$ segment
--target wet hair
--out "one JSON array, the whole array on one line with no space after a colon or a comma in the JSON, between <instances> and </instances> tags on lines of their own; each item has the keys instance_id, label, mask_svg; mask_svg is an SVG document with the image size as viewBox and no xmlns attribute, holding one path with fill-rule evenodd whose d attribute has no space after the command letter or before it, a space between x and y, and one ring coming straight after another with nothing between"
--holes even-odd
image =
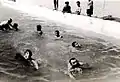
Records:
<instances>
[{"instance_id":1,"label":"wet hair","mask_svg":"<svg viewBox=\"0 0 120 82\"><path fill-rule=\"evenodd\" d=\"M54 32L58 34L55 36L59 37L60 36L60 32L57 30Z\"/></svg>"},{"instance_id":2,"label":"wet hair","mask_svg":"<svg viewBox=\"0 0 120 82\"><path fill-rule=\"evenodd\" d=\"M8 21L8 23L11 23L12 21L11 17Z\"/></svg>"},{"instance_id":3,"label":"wet hair","mask_svg":"<svg viewBox=\"0 0 120 82\"><path fill-rule=\"evenodd\" d=\"M59 31L57 29L55 32L59 33Z\"/></svg>"},{"instance_id":4,"label":"wet hair","mask_svg":"<svg viewBox=\"0 0 120 82\"><path fill-rule=\"evenodd\" d=\"M76 41L74 41L73 43L72 41L72 46L75 47L77 47L75 45Z\"/></svg>"},{"instance_id":5,"label":"wet hair","mask_svg":"<svg viewBox=\"0 0 120 82\"><path fill-rule=\"evenodd\" d=\"M41 25L37 25L37 31L41 31L42 26Z\"/></svg>"},{"instance_id":6,"label":"wet hair","mask_svg":"<svg viewBox=\"0 0 120 82\"><path fill-rule=\"evenodd\" d=\"M64 3L68 5L70 3L67 1Z\"/></svg>"},{"instance_id":7,"label":"wet hair","mask_svg":"<svg viewBox=\"0 0 120 82\"><path fill-rule=\"evenodd\" d=\"M28 59L31 58L32 54L32 51L28 49L24 52L24 54L28 52L29 52L29 55Z\"/></svg>"},{"instance_id":8,"label":"wet hair","mask_svg":"<svg viewBox=\"0 0 120 82\"><path fill-rule=\"evenodd\" d=\"M19 24L15 23L14 22L13 27L16 31L18 31L18 27L17 29L18 25Z\"/></svg>"},{"instance_id":9,"label":"wet hair","mask_svg":"<svg viewBox=\"0 0 120 82\"><path fill-rule=\"evenodd\" d=\"M80 4L80 1L75 2L79 4Z\"/></svg>"}]
</instances>

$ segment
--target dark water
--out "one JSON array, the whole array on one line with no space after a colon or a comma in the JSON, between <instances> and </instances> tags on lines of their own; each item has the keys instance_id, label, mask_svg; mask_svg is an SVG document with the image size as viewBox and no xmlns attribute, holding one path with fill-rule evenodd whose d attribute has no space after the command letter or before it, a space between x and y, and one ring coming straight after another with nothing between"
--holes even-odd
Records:
<instances>
[{"instance_id":1,"label":"dark water","mask_svg":"<svg viewBox=\"0 0 120 82\"><path fill-rule=\"evenodd\" d=\"M86 36L83 34L70 29L66 29L64 25L59 24L51 22L42 18L38 20L22 13L20 13L11 9L0 6L0 21L5 20L11 17L16 22L19 24L20 31L16 32L15 31L5 32L0 32L0 80L3 82L81 82L119 82L120 72L120 68L119 70L120 64L120 59L119 57L120 49L113 44L107 41L100 38L95 38ZM69 76L65 74L67 71L67 62L71 57L75 57L81 61L83 61L87 62L94 67L92 68L94 69L84 71L83 75L78 79L80 80L73 80L68 77ZM15 60L14 57L16 52L20 52L22 53L27 49L31 49L34 55L32 56L36 59L39 60L40 65L38 70L34 71L32 67L23 67L21 63ZM89 51L81 52L70 52L70 48L71 44L73 41L77 41L81 44L83 45L83 50L87 50ZM56 29L60 30L62 35L65 37L61 40L55 40L54 37L54 32ZM38 36L36 32L36 26L37 24L41 24L43 28L42 28L44 33L42 37Z\"/></svg>"}]
</instances>

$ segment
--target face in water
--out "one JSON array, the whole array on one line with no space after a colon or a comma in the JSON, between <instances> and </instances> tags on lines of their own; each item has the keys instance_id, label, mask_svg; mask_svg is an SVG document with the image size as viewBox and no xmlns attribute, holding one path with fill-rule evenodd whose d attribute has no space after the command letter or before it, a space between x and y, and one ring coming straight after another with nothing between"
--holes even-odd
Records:
<instances>
[{"instance_id":1,"label":"face in water","mask_svg":"<svg viewBox=\"0 0 120 82\"><path fill-rule=\"evenodd\" d=\"M76 42L75 45L77 47L81 46L79 44L79 43Z\"/></svg>"},{"instance_id":2,"label":"face in water","mask_svg":"<svg viewBox=\"0 0 120 82\"><path fill-rule=\"evenodd\" d=\"M24 57L26 59L28 59L30 54L28 53L30 52L26 51Z\"/></svg>"},{"instance_id":3,"label":"face in water","mask_svg":"<svg viewBox=\"0 0 120 82\"><path fill-rule=\"evenodd\" d=\"M75 41L72 43L73 48L74 47L80 47L81 45Z\"/></svg>"},{"instance_id":4,"label":"face in water","mask_svg":"<svg viewBox=\"0 0 120 82\"><path fill-rule=\"evenodd\" d=\"M71 64L74 66L75 65L77 65L77 60L71 60Z\"/></svg>"}]
</instances>

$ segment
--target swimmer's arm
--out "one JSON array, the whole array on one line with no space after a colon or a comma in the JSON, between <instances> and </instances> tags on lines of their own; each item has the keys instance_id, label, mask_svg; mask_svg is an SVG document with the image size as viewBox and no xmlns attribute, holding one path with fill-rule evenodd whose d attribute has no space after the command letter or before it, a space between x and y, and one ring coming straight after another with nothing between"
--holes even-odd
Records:
<instances>
[{"instance_id":1,"label":"swimmer's arm","mask_svg":"<svg viewBox=\"0 0 120 82\"><path fill-rule=\"evenodd\" d=\"M12 27L14 26L12 24L8 24Z\"/></svg>"},{"instance_id":2,"label":"swimmer's arm","mask_svg":"<svg viewBox=\"0 0 120 82\"><path fill-rule=\"evenodd\" d=\"M68 73L70 77L70 78L75 79L75 77L73 73L74 69L70 68L69 71L69 73Z\"/></svg>"},{"instance_id":3,"label":"swimmer's arm","mask_svg":"<svg viewBox=\"0 0 120 82\"><path fill-rule=\"evenodd\" d=\"M69 73L70 78L75 79L74 75L71 73Z\"/></svg>"},{"instance_id":4,"label":"swimmer's arm","mask_svg":"<svg viewBox=\"0 0 120 82\"><path fill-rule=\"evenodd\" d=\"M9 24L11 30L12 28L13 30L13 25L11 24Z\"/></svg>"}]
</instances>

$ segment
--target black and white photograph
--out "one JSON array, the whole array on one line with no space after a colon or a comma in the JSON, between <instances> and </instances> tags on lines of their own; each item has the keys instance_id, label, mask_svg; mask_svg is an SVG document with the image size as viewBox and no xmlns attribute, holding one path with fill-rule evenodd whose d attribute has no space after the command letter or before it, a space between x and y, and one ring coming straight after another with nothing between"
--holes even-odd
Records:
<instances>
[{"instance_id":1,"label":"black and white photograph","mask_svg":"<svg viewBox=\"0 0 120 82\"><path fill-rule=\"evenodd\" d=\"M0 82L120 82L120 9L119 11L120 5L120 0L0 0Z\"/></svg>"}]
</instances>

